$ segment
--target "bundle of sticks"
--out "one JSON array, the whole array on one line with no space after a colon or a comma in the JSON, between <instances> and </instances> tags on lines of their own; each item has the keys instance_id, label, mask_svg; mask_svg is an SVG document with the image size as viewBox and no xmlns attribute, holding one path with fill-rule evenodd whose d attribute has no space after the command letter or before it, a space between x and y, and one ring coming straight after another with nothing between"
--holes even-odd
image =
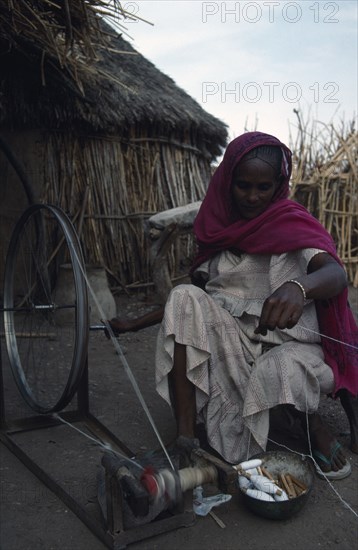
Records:
<instances>
[{"instance_id":1,"label":"bundle of sticks","mask_svg":"<svg viewBox=\"0 0 358 550\"><path fill-rule=\"evenodd\" d=\"M307 492L307 486L301 481L291 474L289 473L280 473L277 477L277 479L274 478L266 468L263 465L260 469L263 475L269 479L269 480L273 481L282 489L287 493L289 499L295 498Z\"/></svg>"}]
</instances>

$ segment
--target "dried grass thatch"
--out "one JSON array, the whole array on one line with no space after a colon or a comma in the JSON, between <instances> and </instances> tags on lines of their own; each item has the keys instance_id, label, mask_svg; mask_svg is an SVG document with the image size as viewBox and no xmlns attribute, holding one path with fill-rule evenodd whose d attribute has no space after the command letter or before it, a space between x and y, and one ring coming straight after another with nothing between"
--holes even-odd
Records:
<instances>
[{"instance_id":1,"label":"dried grass thatch","mask_svg":"<svg viewBox=\"0 0 358 550\"><path fill-rule=\"evenodd\" d=\"M349 280L354 286L358 287L358 136L353 122L348 124L342 123L339 129L332 124L325 125L318 122L310 123L304 123L301 113L296 112L299 121L296 141L291 147L294 152L294 171L292 180L291 197L305 206L324 226L331 234L337 246L338 253L346 268Z\"/></svg>"},{"instance_id":2,"label":"dried grass thatch","mask_svg":"<svg viewBox=\"0 0 358 550\"><path fill-rule=\"evenodd\" d=\"M210 158L219 155L226 142L227 132L223 123L203 110L200 105L183 90L178 87L172 79L159 71L153 64L140 54L125 40L120 36L111 36L110 49L103 49L93 70L97 76L97 82L94 86L90 73L83 83L84 97L73 88L63 84L67 80L62 73L53 74L45 87L42 84L40 72L34 71L34 64L24 63L22 59L12 59L10 54L0 59L0 127L14 128L43 128L85 135L124 135L126 131L132 131L134 125L146 126L148 131L146 138L164 139L166 141L169 132L175 132L179 142L184 143L188 134L196 134L195 142L201 151L205 150ZM105 31L110 27L102 21L100 25Z\"/></svg>"},{"instance_id":3,"label":"dried grass thatch","mask_svg":"<svg viewBox=\"0 0 358 550\"><path fill-rule=\"evenodd\" d=\"M6 58L9 63L18 63L22 60L24 64L30 64L33 70L37 70L41 78L42 86L54 79L70 88L75 87L83 93L83 80L88 80L93 64L98 60L98 53L102 48L109 48L109 32L100 24L104 15L114 21L119 29L125 29L123 24L126 18L135 19L134 15L125 11L118 0L105 1L101 0L0 0L0 48L1 56ZM96 72L91 71L92 80L96 78Z\"/></svg>"}]
</instances>

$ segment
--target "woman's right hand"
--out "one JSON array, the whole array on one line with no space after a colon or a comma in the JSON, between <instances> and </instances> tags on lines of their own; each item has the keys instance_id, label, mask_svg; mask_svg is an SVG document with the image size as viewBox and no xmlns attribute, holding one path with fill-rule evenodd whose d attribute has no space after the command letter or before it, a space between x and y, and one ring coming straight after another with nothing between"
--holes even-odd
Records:
<instances>
[{"instance_id":1,"label":"woman's right hand","mask_svg":"<svg viewBox=\"0 0 358 550\"><path fill-rule=\"evenodd\" d=\"M105 322L109 324L115 336L127 332L134 332L157 324L161 322L163 318L164 312L164 308L163 306L158 309L150 312L140 317L134 319L128 320L129 319L124 320L117 317L113 318ZM105 329L106 338L110 338L110 336L107 329Z\"/></svg>"},{"instance_id":2,"label":"woman's right hand","mask_svg":"<svg viewBox=\"0 0 358 550\"><path fill-rule=\"evenodd\" d=\"M134 330L134 325L132 320L125 320L115 317L110 320L106 320L105 323L106 327L108 324L116 337L117 336L122 333L129 332ZM111 337L107 328L105 330L105 334L108 339Z\"/></svg>"}]
</instances>

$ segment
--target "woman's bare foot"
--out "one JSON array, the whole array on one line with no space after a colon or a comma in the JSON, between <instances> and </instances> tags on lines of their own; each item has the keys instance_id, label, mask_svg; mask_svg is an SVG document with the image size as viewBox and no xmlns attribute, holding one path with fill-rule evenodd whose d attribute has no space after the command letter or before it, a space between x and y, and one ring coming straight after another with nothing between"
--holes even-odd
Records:
<instances>
[{"instance_id":1,"label":"woman's bare foot","mask_svg":"<svg viewBox=\"0 0 358 550\"><path fill-rule=\"evenodd\" d=\"M329 477L337 479L347 477L350 473L351 468L349 463L346 458L341 446L324 424L318 413L308 415L309 434L313 456L322 472Z\"/></svg>"},{"instance_id":2,"label":"woman's bare foot","mask_svg":"<svg viewBox=\"0 0 358 550\"><path fill-rule=\"evenodd\" d=\"M344 389L338 392L339 397L342 405L346 413L349 422L350 428L351 441L350 446L351 451L358 454L358 397L352 397L354 396Z\"/></svg>"}]
</instances>

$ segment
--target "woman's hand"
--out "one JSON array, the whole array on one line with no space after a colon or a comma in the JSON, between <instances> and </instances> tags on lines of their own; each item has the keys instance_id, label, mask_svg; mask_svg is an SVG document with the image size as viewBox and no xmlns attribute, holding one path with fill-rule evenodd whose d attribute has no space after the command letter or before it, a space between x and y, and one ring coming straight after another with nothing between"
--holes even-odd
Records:
<instances>
[{"instance_id":1,"label":"woman's hand","mask_svg":"<svg viewBox=\"0 0 358 550\"><path fill-rule=\"evenodd\" d=\"M157 324L161 322L163 318L164 312L164 306L162 306L158 309L150 312L140 317L133 319L128 319L124 320L116 317L110 320L106 321L110 326L115 336L127 332L134 332ZM107 329L105 329L105 333L108 339L110 337Z\"/></svg>"},{"instance_id":2,"label":"woman's hand","mask_svg":"<svg viewBox=\"0 0 358 550\"><path fill-rule=\"evenodd\" d=\"M115 336L119 336L118 335L123 333L128 332L135 330L133 321L129 320L123 320L116 317L109 320L105 321L106 326L109 325L113 332ZM111 338L107 328L105 330L105 334L107 338Z\"/></svg>"},{"instance_id":3,"label":"woman's hand","mask_svg":"<svg viewBox=\"0 0 358 550\"><path fill-rule=\"evenodd\" d=\"M255 330L256 334L266 335L268 330L292 328L296 325L303 312L304 300L304 295L299 285L293 282L287 281L272 294L264 303L258 326ZM297 280L304 288L307 299L320 300L326 300L339 294L347 285L347 277L345 271L331 255L322 252L314 256L311 260L308 266L307 275L300 277Z\"/></svg>"},{"instance_id":4,"label":"woman's hand","mask_svg":"<svg viewBox=\"0 0 358 550\"><path fill-rule=\"evenodd\" d=\"M272 331L277 328L282 329L290 329L295 326L302 314L304 305L304 296L300 286L292 282L286 282L280 287L270 296L265 300L260 318L258 327L255 330L255 334L262 334L264 337L267 333L267 329Z\"/></svg>"}]
</instances>

